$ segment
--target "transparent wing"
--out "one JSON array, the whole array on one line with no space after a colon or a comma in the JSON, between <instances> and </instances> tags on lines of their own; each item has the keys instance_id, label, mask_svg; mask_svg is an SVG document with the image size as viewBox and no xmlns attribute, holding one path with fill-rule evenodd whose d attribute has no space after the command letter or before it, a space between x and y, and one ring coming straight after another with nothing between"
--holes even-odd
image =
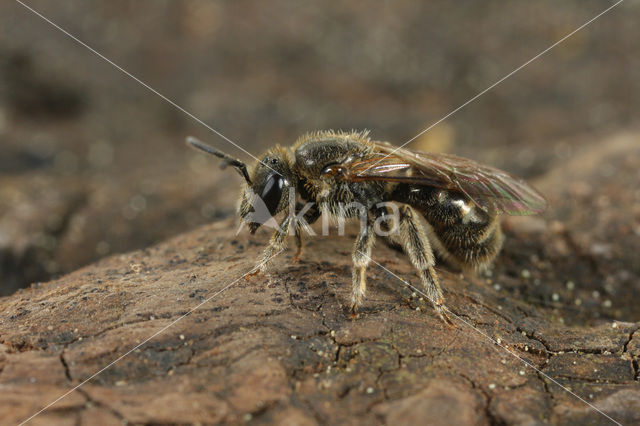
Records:
<instances>
[{"instance_id":1,"label":"transparent wing","mask_svg":"<svg viewBox=\"0 0 640 426\"><path fill-rule=\"evenodd\" d=\"M372 180L409 183L458 191L466 195L477 205L484 209L495 208L499 211L513 215L524 215L540 213L546 209L547 203L543 196L524 181L504 171L477 163L466 158L445 154L439 154L400 149L394 152L396 148L389 144L375 142L376 152L365 159L356 159L342 165L347 169L347 179L354 181Z\"/></svg>"}]
</instances>

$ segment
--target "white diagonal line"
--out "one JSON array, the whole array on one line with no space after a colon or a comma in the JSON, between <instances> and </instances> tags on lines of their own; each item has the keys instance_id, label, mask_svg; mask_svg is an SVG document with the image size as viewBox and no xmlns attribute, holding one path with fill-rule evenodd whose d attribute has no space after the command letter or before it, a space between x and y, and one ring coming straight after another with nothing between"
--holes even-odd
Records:
<instances>
[{"instance_id":1,"label":"white diagonal line","mask_svg":"<svg viewBox=\"0 0 640 426\"><path fill-rule=\"evenodd\" d=\"M37 11L20 0L14 0L18 3L51 25L102 59L107 62L126 75L182 112L220 137L245 153L259 162L259 159L223 134L181 106L158 91L123 68L63 28ZM266 167L271 168L267 164Z\"/></svg>"},{"instance_id":2,"label":"white diagonal line","mask_svg":"<svg viewBox=\"0 0 640 426\"><path fill-rule=\"evenodd\" d=\"M194 115L144 82L109 59L96 50L73 35L20 0L15 1L111 65L191 118L253 158L259 161L258 158ZM599 18L624 1L618 1L526 62L431 125L362 172L363 173L384 159L431 129L522 69L561 43ZM163 332L232 286L246 275L246 274L227 285L202 302L113 361L19 424L23 425L67 396ZM616 424L621 425L609 416L519 356L447 308L443 306L450 314L494 343L525 364L586 404ZM395 274L368 256L371 261L398 279L406 285L429 299L425 293L403 280ZM283 251L280 251L253 268L249 273L254 271Z\"/></svg>"},{"instance_id":3,"label":"white diagonal line","mask_svg":"<svg viewBox=\"0 0 640 426\"><path fill-rule=\"evenodd\" d=\"M454 317L462 322L486 338L494 344L502 348L511 355L519 360L529 367L581 401L608 419L615 424L622 426L621 424L599 409L542 371L530 363L513 352L506 346L491 337L487 334L470 323L463 318L459 316L444 305L441 305L442 308L450 313ZM360 252L361 254L365 256L372 262L399 280L404 284L423 296L428 300L434 303L426 294L397 275L364 253Z\"/></svg>"},{"instance_id":4,"label":"white diagonal line","mask_svg":"<svg viewBox=\"0 0 640 426\"><path fill-rule=\"evenodd\" d=\"M188 116L259 162L258 158L184 108L129 72L111 60L46 17L21 1L17 0L15 1L93 53L116 68L120 71ZM53 401L31 416L20 423L21 426L25 424L103 372L142 346L168 329L198 309L203 305L231 287L241 279L247 275L255 271L263 265L281 253L282 249L272 256L266 259L247 273L227 285L167 325L156 332L122 355ZM266 167L271 168L267 164Z\"/></svg>"},{"instance_id":5,"label":"white diagonal line","mask_svg":"<svg viewBox=\"0 0 640 426\"><path fill-rule=\"evenodd\" d=\"M358 174L361 175L387 158L392 155L397 151L439 124L489 91L515 74L569 38L602 16L610 11L625 0L619 0L597 15L580 26L551 45L491 85L444 116L398 147Z\"/></svg>"},{"instance_id":6,"label":"white diagonal line","mask_svg":"<svg viewBox=\"0 0 640 426\"><path fill-rule=\"evenodd\" d=\"M231 287L243 278L259 269L265 264L285 250L280 250L273 255L262 262L249 271L227 285L176 319L150 336L110 363L93 374L82 382L75 386L28 418L19 423L19 426L22 426L79 388L84 385L103 372L127 356L186 317Z\"/></svg>"}]
</instances>

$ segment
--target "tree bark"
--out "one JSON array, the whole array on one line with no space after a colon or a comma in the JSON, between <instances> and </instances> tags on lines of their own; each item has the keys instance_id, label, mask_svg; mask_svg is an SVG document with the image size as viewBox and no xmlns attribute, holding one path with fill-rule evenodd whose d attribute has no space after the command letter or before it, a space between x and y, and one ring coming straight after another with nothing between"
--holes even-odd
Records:
<instances>
[{"instance_id":1,"label":"tree bark","mask_svg":"<svg viewBox=\"0 0 640 426\"><path fill-rule=\"evenodd\" d=\"M142 251L113 256L67 275L0 299L0 416L6 424L25 420L73 388L82 385L32 419L32 424L210 423L361 424L465 424L612 423L606 416L624 424L640 422L639 331L637 236L633 237L637 201L638 175L637 136L622 136L606 146L599 145L537 182L553 203L546 218L505 219L507 243L491 274L464 275L440 266L438 270L455 327L446 326L434 313L431 306L397 277L419 287L417 277L402 254L379 243L372 257L389 271L373 264L368 269L368 295L357 319L349 316L351 248L355 235L308 238L302 261L292 265L293 249L274 259L270 284L265 276L243 278L260 257L269 236L265 229L254 236L235 235L235 221L227 220L205 226ZM602 180L598 167L610 160L626 179ZM596 209L603 197L609 197L606 208Z\"/></svg>"}]
</instances>

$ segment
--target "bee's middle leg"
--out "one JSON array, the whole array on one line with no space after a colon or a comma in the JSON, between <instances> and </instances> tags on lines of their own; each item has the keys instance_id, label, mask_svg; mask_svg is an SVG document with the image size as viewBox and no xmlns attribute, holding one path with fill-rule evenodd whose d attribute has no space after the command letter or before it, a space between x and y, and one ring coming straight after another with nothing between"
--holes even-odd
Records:
<instances>
[{"instance_id":1,"label":"bee's middle leg","mask_svg":"<svg viewBox=\"0 0 640 426\"><path fill-rule=\"evenodd\" d=\"M303 252L303 245L302 232L304 228L310 230L309 226L317 221L321 214L320 210L318 209L315 203L311 205L303 215L302 219L305 223L304 227L300 220L295 220L294 228L297 251L291 262L295 263L299 261ZM307 208L298 203L296 210L298 212L304 208ZM297 213L296 218L297 218L299 213ZM312 235L316 234L311 233Z\"/></svg>"},{"instance_id":2,"label":"bee's middle leg","mask_svg":"<svg viewBox=\"0 0 640 426\"><path fill-rule=\"evenodd\" d=\"M416 218L414 210L408 206L404 206L400 209L399 232L399 236L405 251L413 266L418 270L418 274L424 287L425 294L432 304L437 313L444 322L453 325L451 321L446 314L445 310L444 299L437 275L434 268L435 260L429 241L423 231L422 227Z\"/></svg>"},{"instance_id":3,"label":"bee's middle leg","mask_svg":"<svg viewBox=\"0 0 640 426\"><path fill-rule=\"evenodd\" d=\"M297 222L294 226L295 237L296 245L296 252L292 260L292 263L295 263L299 261L303 252L304 247L303 245L302 232L301 227Z\"/></svg>"},{"instance_id":4,"label":"bee's middle leg","mask_svg":"<svg viewBox=\"0 0 640 426\"><path fill-rule=\"evenodd\" d=\"M375 241L375 236L374 229L369 226L362 226L359 234L355 243L354 250L352 256L353 261L352 280L352 297L351 312L353 316L357 313L357 309L365 296L366 290L366 269L371 259L370 257L373 245Z\"/></svg>"}]
</instances>

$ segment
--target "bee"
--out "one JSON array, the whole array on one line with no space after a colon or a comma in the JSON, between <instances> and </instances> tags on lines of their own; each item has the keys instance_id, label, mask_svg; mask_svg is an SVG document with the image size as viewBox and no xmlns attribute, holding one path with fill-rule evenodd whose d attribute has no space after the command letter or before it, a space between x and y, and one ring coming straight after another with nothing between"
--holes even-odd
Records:
<instances>
[{"instance_id":1,"label":"bee","mask_svg":"<svg viewBox=\"0 0 640 426\"><path fill-rule=\"evenodd\" d=\"M361 226L353 250L351 312L354 316L366 293L366 271L376 236L373 224L381 220L389 228L390 211L380 204L391 203L398 208L397 231L391 240L400 246L417 272L427 297L442 320L451 323L446 315L443 295L435 269L435 255L460 268L480 270L489 265L500 251L504 239L499 220L499 214L524 215L540 213L547 209L544 197L522 180L506 172L454 155L430 153L395 147L389 143L370 140L368 132L317 131L302 136L289 148L278 145L268 150L250 170L244 163L191 137L186 140L194 147L221 158L224 166L229 165L238 170L245 181L237 212L253 234L264 222L255 219L255 200L258 196L272 218L284 211L295 193L298 211L303 215L288 214L280 221L267 246L258 272L264 272L272 256L286 247L286 237L293 231L298 250L293 260L298 259L302 251L302 220L311 225L324 213L334 217L353 218L362 210L344 206L361 206L369 219L366 226ZM307 203L306 211L300 211L302 203Z\"/></svg>"}]
</instances>

